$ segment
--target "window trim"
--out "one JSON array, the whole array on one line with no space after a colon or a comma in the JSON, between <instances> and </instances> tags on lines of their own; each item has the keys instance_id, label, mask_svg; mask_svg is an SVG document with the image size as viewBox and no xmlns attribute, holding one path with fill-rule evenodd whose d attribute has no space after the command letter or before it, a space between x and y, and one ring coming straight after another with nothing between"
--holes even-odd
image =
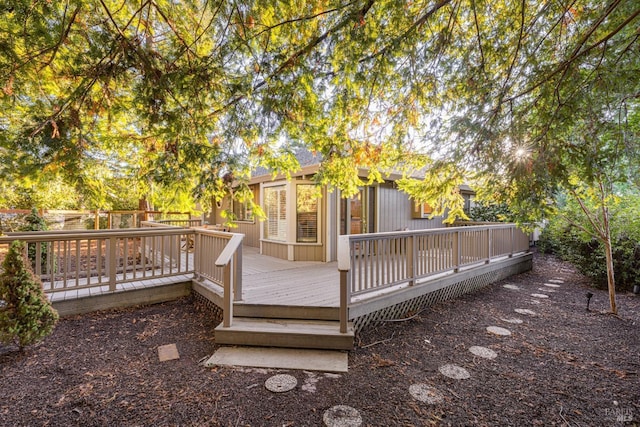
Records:
<instances>
[{"instance_id":1,"label":"window trim","mask_svg":"<svg viewBox=\"0 0 640 427\"><path fill-rule=\"evenodd\" d=\"M289 221L288 196L287 194L290 187L287 183L277 184L268 186L263 188L263 208L266 216L263 229L263 235L265 240L277 242L288 242L289 234ZM268 191L278 191L277 202L278 218L273 221L270 217L270 208L267 206L268 202ZM270 234L269 228L274 221L277 229L276 235ZM280 194L284 194L284 201L282 201ZM284 207L284 218L280 217L283 212Z\"/></svg>"},{"instance_id":2,"label":"window trim","mask_svg":"<svg viewBox=\"0 0 640 427\"><path fill-rule=\"evenodd\" d=\"M295 224L296 228L295 243L298 244L316 244L320 242L319 235L320 237L320 219L321 201L320 197L315 197L315 212L301 212L299 208L300 195L299 188L303 186L310 187L312 192L317 192L315 183L301 182L295 182L295 193L296 197L295 204ZM311 214L313 217L308 220L315 223L315 226L301 228L300 224L301 218L301 214ZM314 228L313 236L305 239L305 236L301 236L301 231L310 230ZM314 240L307 240L312 239Z\"/></svg>"}]
</instances>

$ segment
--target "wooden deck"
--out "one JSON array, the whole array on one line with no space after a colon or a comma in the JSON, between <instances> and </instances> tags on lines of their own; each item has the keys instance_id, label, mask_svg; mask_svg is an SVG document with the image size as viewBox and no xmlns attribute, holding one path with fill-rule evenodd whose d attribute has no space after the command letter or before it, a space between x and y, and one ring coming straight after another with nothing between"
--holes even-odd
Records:
<instances>
[{"instance_id":1,"label":"wooden deck","mask_svg":"<svg viewBox=\"0 0 640 427\"><path fill-rule=\"evenodd\" d=\"M14 240L25 240L46 258L36 265L36 274L47 280L45 290L56 307L64 315L118 307L166 301L194 293L212 302L224 319L215 331L219 344L345 349L352 348L354 332L377 320L402 317L425 306L472 291L502 278L531 268L528 237L512 224L341 236L338 243L339 262L292 262L259 254L256 248L242 246L243 235L199 228L153 227L123 231L117 230L82 232L43 232L0 238L0 249L7 247ZM233 275L234 271L242 274L242 281Z\"/></svg>"},{"instance_id":2,"label":"wooden deck","mask_svg":"<svg viewBox=\"0 0 640 427\"><path fill-rule=\"evenodd\" d=\"M339 307L339 275L337 263L288 261L259 254L257 248L245 247L243 251L243 288L242 303L256 305L271 305L313 307Z\"/></svg>"}]
</instances>

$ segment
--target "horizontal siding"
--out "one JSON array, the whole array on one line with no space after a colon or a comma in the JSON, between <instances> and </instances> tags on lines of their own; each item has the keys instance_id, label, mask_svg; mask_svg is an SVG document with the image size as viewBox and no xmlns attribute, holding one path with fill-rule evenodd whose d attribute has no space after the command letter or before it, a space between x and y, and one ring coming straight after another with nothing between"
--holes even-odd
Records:
<instances>
[{"instance_id":1,"label":"horizontal siding","mask_svg":"<svg viewBox=\"0 0 640 427\"><path fill-rule=\"evenodd\" d=\"M379 186L378 201L378 212L379 216L378 221L378 232L384 232L404 230L414 230L440 228L443 227L443 217L438 217L431 219L412 219L412 203L407 194L396 189L390 184L384 184Z\"/></svg>"}]
</instances>

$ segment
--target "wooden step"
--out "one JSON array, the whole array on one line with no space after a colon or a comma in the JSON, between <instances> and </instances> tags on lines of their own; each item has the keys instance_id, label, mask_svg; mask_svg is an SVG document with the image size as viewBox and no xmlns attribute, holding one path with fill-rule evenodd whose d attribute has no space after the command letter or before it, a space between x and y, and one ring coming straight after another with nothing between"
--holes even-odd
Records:
<instances>
[{"instance_id":1,"label":"wooden step","mask_svg":"<svg viewBox=\"0 0 640 427\"><path fill-rule=\"evenodd\" d=\"M326 320L339 320L339 307L333 307L309 306L271 305L247 304L237 301L234 305L234 316L241 317L261 318L284 319Z\"/></svg>"},{"instance_id":2,"label":"wooden step","mask_svg":"<svg viewBox=\"0 0 640 427\"><path fill-rule=\"evenodd\" d=\"M261 346L265 347L306 348L342 350L353 350L354 332L350 323L347 333L339 333L339 322L333 321L286 319L275 319L234 317L232 327L226 328L220 324L215 330L215 339L217 344L226 345Z\"/></svg>"}]
</instances>

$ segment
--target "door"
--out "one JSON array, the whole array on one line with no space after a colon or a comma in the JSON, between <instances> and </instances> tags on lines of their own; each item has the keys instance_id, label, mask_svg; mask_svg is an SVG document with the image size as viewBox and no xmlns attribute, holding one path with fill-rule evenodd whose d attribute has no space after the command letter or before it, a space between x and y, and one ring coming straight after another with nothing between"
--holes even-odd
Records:
<instances>
[{"instance_id":1,"label":"door","mask_svg":"<svg viewBox=\"0 0 640 427\"><path fill-rule=\"evenodd\" d=\"M360 190L356 195L348 199L340 198L340 228L339 235L352 234L359 234L375 232L375 189L372 187L366 187Z\"/></svg>"}]
</instances>

